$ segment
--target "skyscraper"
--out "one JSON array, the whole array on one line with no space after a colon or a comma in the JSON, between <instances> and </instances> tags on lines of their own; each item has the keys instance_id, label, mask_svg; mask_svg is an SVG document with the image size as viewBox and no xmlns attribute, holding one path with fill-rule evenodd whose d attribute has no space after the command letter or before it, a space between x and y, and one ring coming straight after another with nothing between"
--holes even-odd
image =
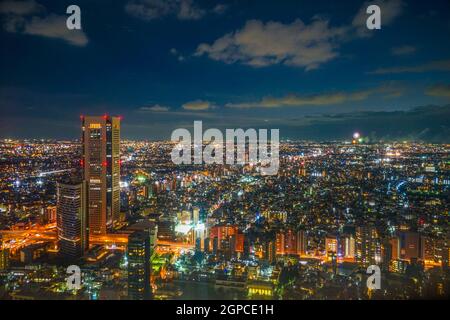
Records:
<instances>
[{"instance_id":1,"label":"skyscraper","mask_svg":"<svg viewBox=\"0 0 450 320\"><path fill-rule=\"evenodd\" d=\"M9 249L3 247L3 244L2 239L0 234L0 270L7 270L9 267Z\"/></svg>"},{"instance_id":2,"label":"skyscraper","mask_svg":"<svg viewBox=\"0 0 450 320\"><path fill-rule=\"evenodd\" d=\"M416 259L420 257L421 249L420 235L416 232L400 232L399 236L400 244L400 257L407 260Z\"/></svg>"},{"instance_id":3,"label":"skyscraper","mask_svg":"<svg viewBox=\"0 0 450 320\"><path fill-rule=\"evenodd\" d=\"M107 116L88 116L82 117L82 127L83 157L82 162L84 175L88 188L88 203L89 231L93 234L105 234L108 229L112 229L119 218L120 208L120 118Z\"/></svg>"},{"instance_id":4,"label":"skyscraper","mask_svg":"<svg viewBox=\"0 0 450 320\"><path fill-rule=\"evenodd\" d=\"M304 230L301 230L297 232L297 253L298 255L302 255L306 254L307 247L307 243L306 234Z\"/></svg>"},{"instance_id":5,"label":"skyscraper","mask_svg":"<svg viewBox=\"0 0 450 320\"><path fill-rule=\"evenodd\" d=\"M381 245L378 234L377 230L374 226L368 225L356 227L355 242L356 246L356 250L355 254L356 262L362 264L362 265L377 264L381 262Z\"/></svg>"},{"instance_id":6,"label":"skyscraper","mask_svg":"<svg viewBox=\"0 0 450 320\"><path fill-rule=\"evenodd\" d=\"M147 231L135 231L129 236L127 252L128 256L128 297L133 300L143 300L151 298L150 275L151 270L150 259L150 233Z\"/></svg>"},{"instance_id":7,"label":"skyscraper","mask_svg":"<svg viewBox=\"0 0 450 320\"><path fill-rule=\"evenodd\" d=\"M71 181L59 182L57 185L57 219L58 241L59 251L62 256L71 258L75 258L83 255L88 248L87 216L86 205L86 185L85 181L75 181Z\"/></svg>"}]
</instances>

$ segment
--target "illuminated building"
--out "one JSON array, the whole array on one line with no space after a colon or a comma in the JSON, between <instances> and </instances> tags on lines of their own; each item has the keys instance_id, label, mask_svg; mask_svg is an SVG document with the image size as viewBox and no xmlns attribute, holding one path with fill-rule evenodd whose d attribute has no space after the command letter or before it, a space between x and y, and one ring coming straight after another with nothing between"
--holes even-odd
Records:
<instances>
[{"instance_id":1,"label":"illuminated building","mask_svg":"<svg viewBox=\"0 0 450 320\"><path fill-rule=\"evenodd\" d=\"M57 210L56 206L49 206L45 208L43 208L43 222L46 223L54 223L56 222Z\"/></svg>"},{"instance_id":2,"label":"illuminated building","mask_svg":"<svg viewBox=\"0 0 450 320\"><path fill-rule=\"evenodd\" d=\"M360 226L356 228L355 240L356 248L356 253L355 257L357 262L363 265L377 264L381 262L381 247L378 236L378 233L375 227L368 225Z\"/></svg>"},{"instance_id":3,"label":"illuminated building","mask_svg":"<svg viewBox=\"0 0 450 320\"><path fill-rule=\"evenodd\" d=\"M286 255L284 254L293 255L298 255L302 250L306 250L306 239L303 231L297 232L289 228L288 230L280 232L276 234L276 254L281 255ZM301 248L298 247L300 244Z\"/></svg>"},{"instance_id":4,"label":"illuminated building","mask_svg":"<svg viewBox=\"0 0 450 320\"><path fill-rule=\"evenodd\" d=\"M244 249L244 234L240 233L238 233L235 235L236 239L235 248L235 252L242 253L243 253Z\"/></svg>"},{"instance_id":5,"label":"illuminated building","mask_svg":"<svg viewBox=\"0 0 450 320\"><path fill-rule=\"evenodd\" d=\"M335 256L341 257L344 256L344 245L343 247L344 241L339 236L335 235L330 235L325 238L325 247L326 253L328 257Z\"/></svg>"},{"instance_id":6,"label":"illuminated building","mask_svg":"<svg viewBox=\"0 0 450 320\"><path fill-rule=\"evenodd\" d=\"M391 258L395 260L400 258L400 242L398 237L394 237L389 240L392 249Z\"/></svg>"},{"instance_id":7,"label":"illuminated building","mask_svg":"<svg viewBox=\"0 0 450 320\"><path fill-rule=\"evenodd\" d=\"M229 241L229 238L237 233L237 227L235 226L223 225L219 226L215 226L210 229L210 239L212 240L213 244L213 251L215 247L215 242L216 244L216 250L221 250L224 245L226 245L227 241Z\"/></svg>"},{"instance_id":8,"label":"illuminated building","mask_svg":"<svg viewBox=\"0 0 450 320\"><path fill-rule=\"evenodd\" d=\"M263 257L267 262L271 264L275 262L276 260L276 242L274 241L269 241L265 243L263 250Z\"/></svg>"},{"instance_id":9,"label":"illuminated building","mask_svg":"<svg viewBox=\"0 0 450 320\"><path fill-rule=\"evenodd\" d=\"M283 255L285 254L285 249L284 251L285 245L285 237L284 233L277 233L276 236L276 242L275 240L276 246L276 254Z\"/></svg>"},{"instance_id":10,"label":"illuminated building","mask_svg":"<svg viewBox=\"0 0 450 320\"><path fill-rule=\"evenodd\" d=\"M250 281L249 281L247 285L248 295L251 298L264 299L264 298L268 299L272 297L273 295L274 287L273 283L266 281L252 280Z\"/></svg>"},{"instance_id":11,"label":"illuminated building","mask_svg":"<svg viewBox=\"0 0 450 320\"><path fill-rule=\"evenodd\" d=\"M347 235L349 236L345 236L344 241L344 257L347 258L354 258L355 256L355 240L353 236L351 235Z\"/></svg>"},{"instance_id":12,"label":"illuminated building","mask_svg":"<svg viewBox=\"0 0 450 320\"><path fill-rule=\"evenodd\" d=\"M207 233L207 231L205 225L206 224L201 223L197 223L194 228L195 232L195 240L196 248L197 250L206 251L205 246L205 241Z\"/></svg>"},{"instance_id":13,"label":"illuminated building","mask_svg":"<svg viewBox=\"0 0 450 320\"><path fill-rule=\"evenodd\" d=\"M191 219L191 212L187 210L183 210L183 211L177 213L177 219L179 224L188 225L190 224L192 220Z\"/></svg>"},{"instance_id":14,"label":"illuminated building","mask_svg":"<svg viewBox=\"0 0 450 320\"><path fill-rule=\"evenodd\" d=\"M392 246L391 242L387 241L385 241L382 246L382 265L383 271L389 271L389 269L392 259Z\"/></svg>"},{"instance_id":15,"label":"illuminated building","mask_svg":"<svg viewBox=\"0 0 450 320\"><path fill-rule=\"evenodd\" d=\"M390 271L395 273L404 274L409 264L407 260L397 259L392 261L391 262L390 267Z\"/></svg>"},{"instance_id":16,"label":"illuminated building","mask_svg":"<svg viewBox=\"0 0 450 320\"><path fill-rule=\"evenodd\" d=\"M3 248L3 245L2 240L0 235L0 271L3 270L7 270L9 267L9 249L5 248Z\"/></svg>"},{"instance_id":17,"label":"illuminated building","mask_svg":"<svg viewBox=\"0 0 450 320\"><path fill-rule=\"evenodd\" d=\"M58 241L59 252L61 256L75 258L83 255L88 248L88 236L86 202L86 185L85 181L67 181L57 183L57 219Z\"/></svg>"},{"instance_id":18,"label":"illuminated building","mask_svg":"<svg viewBox=\"0 0 450 320\"><path fill-rule=\"evenodd\" d=\"M149 236L151 253L155 249L157 242L158 232L158 228L157 224L153 221L147 220L143 220L141 221L136 223L128 227L127 230L133 231L133 232L137 231L141 231L146 232Z\"/></svg>"},{"instance_id":19,"label":"illuminated building","mask_svg":"<svg viewBox=\"0 0 450 320\"><path fill-rule=\"evenodd\" d=\"M449 258L450 254L450 232L447 232L445 238L440 241L440 246L442 254L441 253L442 259L442 263L441 263L443 270L447 271L449 269L450 265L449 266L450 260Z\"/></svg>"},{"instance_id":20,"label":"illuminated building","mask_svg":"<svg viewBox=\"0 0 450 320\"><path fill-rule=\"evenodd\" d=\"M151 298L150 275L151 270L150 259L150 236L148 232L144 231L135 231L129 236L127 249L128 267L128 298L134 300L145 300Z\"/></svg>"},{"instance_id":21,"label":"illuminated building","mask_svg":"<svg viewBox=\"0 0 450 320\"><path fill-rule=\"evenodd\" d=\"M43 243L36 243L25 247L20 250L20 260L22 263L29 264L40 258L46 253L47 249L47 244Z\"/></svg>"},{"instance_id":22,"label":"illuminated building","mask_svg":"<svg viewBox=\"0 0 450 320\"><path fill-rule=\"evenodd\" d=\"M415 232L400 232L399 236L400 242L400 258L403 259L411 260L412 259L416 259L420 257L421 249L420 247L421 243L419 234Z\"/></svg>"},{"instance_id":23,"label":"illuminated building","mask_svg":"<svg viewBox=\"0 0 450 320\"><path fill-rule=\"evenodd\" d=\"M193 220L192 218L194 225L197 225L199 223L200 213L200 209L198 207L194 207L193 210Z\"/></svg>"},{"instance_id":24,"label":"illuminated building","mask_svg":"<svg viewBox=\"0 0 450 320\"><path fill-rule=\"evenodd\" d=\"M426 236L421 236L421 258L427 263L441 263L443 267L448 266L448 239L443 238L439 239L433 238Z\"/></svg>"},{"instance_id":25,"label":"illuminated building","mask_svg":"<svg viewBox=\"0 0 450 320\"><path fill-rule=\"evenodd\" d=\"M82 164L84 168L84 178L87 182L88 186L88 201L89 231L93 234L105 234L107 230L113 228L114 223L118 221L120 214L120 118L107 116L86 116L82 118L82 129L83 155Z\"/></svg>"},{"instance_id":26,"label":"illuminated building","mask_svg":"<svg viewBox=\"0 0 450 320\"><path fill-rule=\"evenodd\" d=\"M297 232L297 252L299 255L303 255L306 254L307 246L307 242L306 235L305 231L301 230Z\"/></svg>"}]
</instances>

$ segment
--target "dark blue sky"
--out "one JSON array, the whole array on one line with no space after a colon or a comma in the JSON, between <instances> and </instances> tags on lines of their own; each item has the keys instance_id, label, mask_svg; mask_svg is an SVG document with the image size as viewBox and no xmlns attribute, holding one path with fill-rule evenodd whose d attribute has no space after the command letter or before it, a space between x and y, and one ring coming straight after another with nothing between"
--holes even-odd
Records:
<instances>
[{"instance_id":1,"label":"dark blue sky","mask_svg":"<svg viewBox=\"0 0 450 320\"><path fill-rule=\"evenodd\" d=\"M122 137L137 139L167 139L174 128L192 126L194 120L203 120L205 126L223 128L253 127L279 128L281 137L303 139L341 139L358 130L379 138L445 140L449 127L447 107L443 107L436 116L434 108L421 108L425 121L411 122L409 110L419 106L433 105L444 106L450 102L450 6L449 0L423 1L270 1L132 0L124 1L86 1L2 0L0 4L1 33L0 62L0 106L2 113L0 124L0 137L75 138L79 136L79 114L119 114L124 116ZM382 29L370 31L365 28L365 8L374 2L381 6ZM66 9L71 4L80 5L82 17L82 31L70 31L65 27ZM390 117L394 111L403 111L395 130L370 119L374 116ZM366 122L354 121L355 116L365 118ZM330 115L342 114L334 118L330 126Z\"/></svg>"}]
</instances>

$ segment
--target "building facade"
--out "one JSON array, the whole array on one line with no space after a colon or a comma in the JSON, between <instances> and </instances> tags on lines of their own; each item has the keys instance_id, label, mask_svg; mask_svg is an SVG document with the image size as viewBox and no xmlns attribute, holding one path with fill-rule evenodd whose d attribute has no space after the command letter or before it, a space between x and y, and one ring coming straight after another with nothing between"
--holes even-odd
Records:
<instances>
[{"instance_id":1,"label":"building facade","mask_svg":"<svg viewBox=\"0 0 450 320\"><path fill-rule=\"evenodd\" d=\"M114 228L115 223L119 220L120 212L120 118L107 116L88 116L82 117L82 132L83 154L82 162L84 175L84 179L87 183L88 199L89 231L93 234L104 234L109 230Z\"/></svg>"},{"instance_id":2,"label":"building facade","mask_svg":"<svg viewBox=\"0 0 450 320\"><path fill-rule=\"evenodd\" d=\"M75 258L83 255L88 248L88 217L86 208L87 204L86 193L86 185L85 181L66 181L57 183L57 220L58 244L60 255L66 257Z\"/></svg>"}]
</instances>

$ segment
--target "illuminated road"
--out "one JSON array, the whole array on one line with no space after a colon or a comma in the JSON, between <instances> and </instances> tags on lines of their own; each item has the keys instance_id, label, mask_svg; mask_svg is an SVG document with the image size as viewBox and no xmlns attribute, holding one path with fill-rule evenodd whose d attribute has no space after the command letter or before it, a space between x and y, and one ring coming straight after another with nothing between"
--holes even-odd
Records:
<instances>
[{"instance_id":1,"label":"illuminated road","mask_svg":"<svg viewBox=\"0 0 450 320\"><path fill-rule=\"evenodd\" d=\"M47 242L57 242L57 233L56 224L54 223L43 226L34 226L30 229L22 230L0 230L0 234L2 237L4 247L10 249L13 255L17 253L20 249L33 244ZM90 245L104 245L109 246L114 245L118 247L125 247L128 242L128 234L108 234L106 235L94 235L90 236ZM186 250L193 249L194 245L192 244L176 242L172 241L158 240L157 244L161 252Z\"/></svg>"}]
</instances>

